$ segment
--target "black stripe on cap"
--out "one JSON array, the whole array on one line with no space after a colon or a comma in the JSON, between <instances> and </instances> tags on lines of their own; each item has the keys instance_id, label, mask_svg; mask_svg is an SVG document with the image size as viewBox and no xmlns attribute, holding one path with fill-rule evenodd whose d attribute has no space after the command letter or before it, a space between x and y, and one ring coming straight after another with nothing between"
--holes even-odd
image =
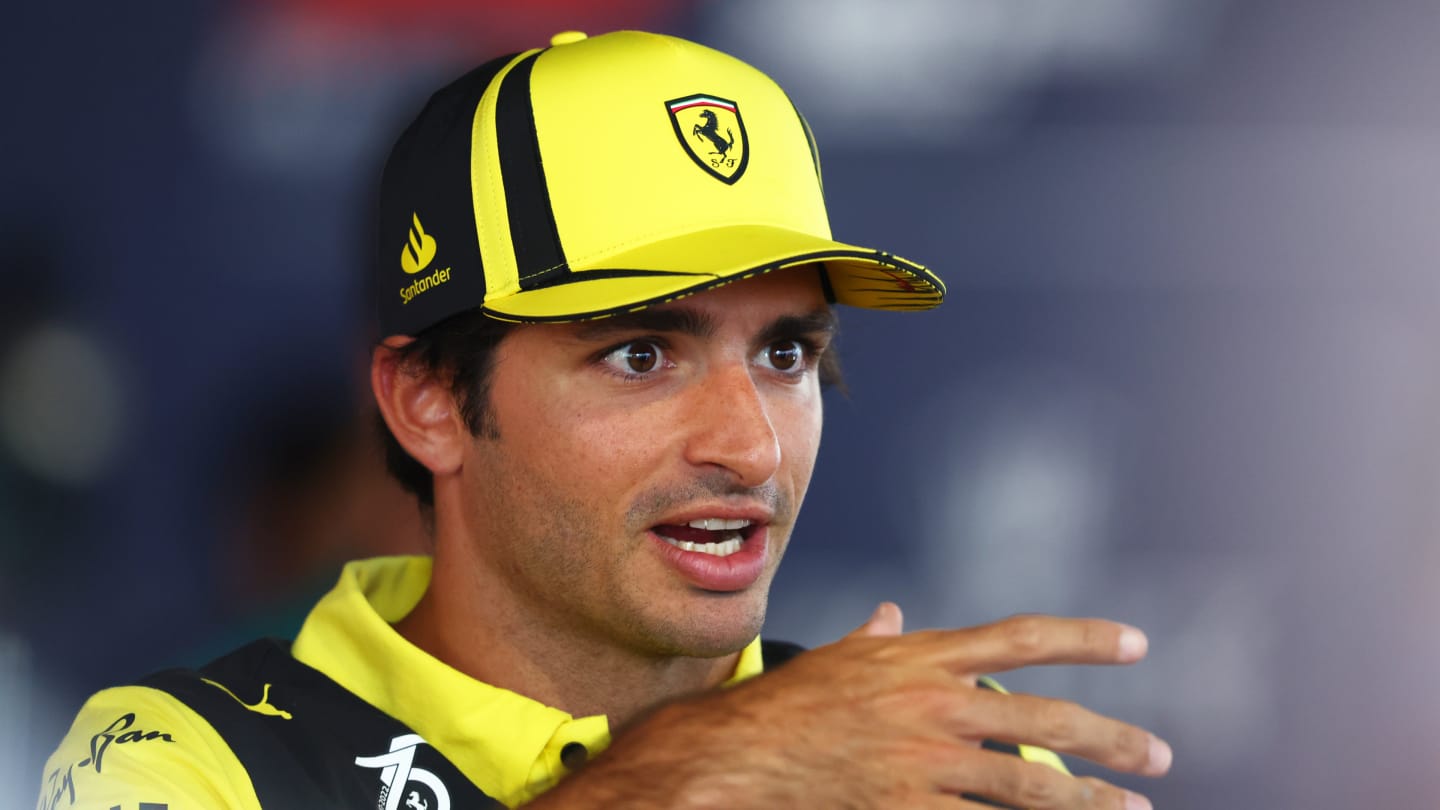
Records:
<instances>
[{"instance_id":1,"label":"black stripe on cap","mask_svg":"<svg viewBox=\"0 0 1440 810\"><path fill-rule=\"evenodd\" d=\"M472 141L472 125L478 105L497 74L517 56L513 53L492 60L472 70L435 92L393 145L381 179L372 280L381 336L415 335L457 313L479 307L483 303L487 285L478 241L470 169L476 150ZM398 260L416 216L437 242L437 254L423 274L406 275ZM407 298L404 292L436 270L450 268L449 279Z\"/></svg>"},{"instance_id":2,"label":"black stripe on cap","mask_svg":"<svg viewBox=\"0 0 1440 810\"><path fill-rule=\"evenodd\" d=\"M804 116L792 102L792 106L798 118L806 140L816 175L817 181L823 196L823 182L817 144L814 139L812 130Z\"/></svg>"},{"instance_id":3,"label":"black stripe on cap","mask_svg":"<svg viewBox=\"0 0 1440 810\"><path fill-rule=\"evenodd\" d=\"M510 70L502 81L497 101L496 134L512 244L518 269L520 289L527 290L543 287L569 273L561 245L541 161L530 89L531 74L536 60L543 51L524 59Z\"/></svg>"}]
</instances>

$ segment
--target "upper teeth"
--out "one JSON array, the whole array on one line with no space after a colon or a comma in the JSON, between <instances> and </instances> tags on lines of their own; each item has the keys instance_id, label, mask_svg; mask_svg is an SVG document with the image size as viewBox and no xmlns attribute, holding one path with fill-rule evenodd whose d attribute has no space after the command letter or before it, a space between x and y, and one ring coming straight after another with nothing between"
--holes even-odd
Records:
<instances>
[{"instance_id":1,"label":"upper teeth","mask_svg":"<svg viewBox=\"0 0 1440 810\"><path fill-rule=\"evenodd\" d=\"M750 526L752 522L750 520L742 519L703 518L689 521L687 525L692 528L714 531L719 531L723 530L730 531L741 529Z\"/></svg>"}]
</instances>

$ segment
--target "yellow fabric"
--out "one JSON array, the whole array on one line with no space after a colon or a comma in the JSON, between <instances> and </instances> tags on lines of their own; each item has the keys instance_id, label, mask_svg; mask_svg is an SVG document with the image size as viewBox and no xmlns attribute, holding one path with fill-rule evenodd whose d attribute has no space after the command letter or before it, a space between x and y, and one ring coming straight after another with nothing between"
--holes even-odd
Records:
<instances>
[{"instance_id":1,"label":"yellow fabric","mask_svg":"<svg viewBox=\"0 0 1440 810\"><path fill-rule=\"evenodd\" d=\"M530 100L546 195L569 276L560 286L521 291L521 283L556 267L517 267L506 200L506 184L521 185L525 178L503 177L496 128L498 89L512 68L535 51L517 56L491 81L476 108L472 130L471 188L486 286L484 309L505 321L581 320L651 305L725 278L738 278L761 270L819 260L828 261L839 303L886 309L926 309L942 303L945 285L924 266L833 240L807 126L786 94L768 76L729 55L674 37L624 30L593 38L562 33L557 46L538 52L530 77ZM701 136L701 107L683 107L683 101L703 98L722 106L707 107L728 144L723 155ZM639 270L683 274L614 279L614 273Z\"/></svg>"},{"instance_id":2,"label":"yellow fabric","mask_svg":"<svg viewBox=\"0 0 1440 810\"><path fill-rule=\"evenodd\" d=\"M471 185L478 239L489 295L506 295L519 290L518 271L514 254L511 248L511 234L499 153L496 148L496 112L500 86L505 76L521 61L536 52L532 50L519 54L498 73L483 95L477 107L472 124L472 143L477 145L471 165Z\"/></svg>"},{"instance_id":3,"label":"yellow fabric","mask_svg":"<svg viewBox=\"0 0 1440 810\"><path fill-rule=\"evenodd\" d=\"M104 690L91 697L82 707L69 732L44 767L38 810L120 807L129 810L147 802L176 808L201 808L223 810L262 810L248 775L218 733L204 719L166 693L145 687L129 686Z\"/></svg>"},{"instance_id":4,"label":"yellow fabric","mask_svg":"<svg viewBox=\"0 0 1440 810\"><path fill-rule=\"evenodd\" d=\"M347 564L336 587L316 605L295 641L293 653L298 660L322 672L353 693L407 725L441 753L484 792L511 807L529 800L555 784L567 772L559 758L561 748L572 742L582 743L593 756L610 744L608 720L602 716L578 718L515 693L474 680L413 646L390 627L411 611L430 582L431 560L426 557L395 557ZM758 638L741 654L731 682L752 676L762 671Z\"/></svg>"},{"instance_id":5,"label":"yellow fabric","mask_svg":"<svg viewBox=\"0 0 1440 810\"><path fill-rule=\"evenodd\" d=\"M803 125L787 95L766 75L726 54L675 38L639 32L616 32L548 50L535 62L531 79L535 126L551 204L565 256L574 270L590 270L603 258L649 241L731 224L762 224L828 239L831 232ZM745 174L731 185L717 179L696 165L684 142L697 140L690 128L677 134L665 102L703 92L737 103L740 123L730 128L736 144L744 142L748 157ZM690 270L685 264L671 264L669 269ZM487 276L491 254L485 254Z\"/></svg>"},{"instance_id":6,"label":"yellow fabric","mask_svg":"<svg viewBox=\"0 0 1440 810\"><path fill-rule=\"evenodd\" d=\"M414 730L487 794L512 807L533 799L567 773L559 752L570 742L582 743L593 756L609 745L610 731L606 716L575 717L516 693L476 681L412 646L390 626L411 611L429 584L432 561L426 557L390 557L347 564L337 585L311 610L292 648L295 657ZM140 801L167 804L173 808L261 810L249 777L221 737L203 718L165 692L129 685L98 692L85 705L44 771L39 810L73 806L134 808ZM758 638L742 651L727 686L762 672L761 646ZM251 710L268 711L265 695ZM102 754L96 768L92 745Z\"/></svg>"},{"instance_id":7,"label":"yellow fabric","mask_svg":"<svg viewBox=\"0 0 1440 810\"><path fill-rule=\"evenodd\" d=\"M605 716L576 717L515 693L474 680L410 644L390 626L411 611L429 584L432 560L425 557L391 557L347 564L337 585L313 608L293 646L294 656L413 729L483 791L511 808L535 798L568 773L559 756L565 745L578 741L594 756L608 746L611 732ZM210 723L166 693L145 687L129 686L103 690L89 699L45 769L38 810L72 807L134 807L143 802L166 804L173 808L261 810L248 774ZM760 673L764 667L758 638L742 651L727 687ZM1043 749L1020 745L1022 757L1066 771L1058 756ZM251 710L267 710L263 694Z\"/></svg>"},{"instance_id":8,"label":"yellow fabric","mask_svg":"<svg viewBox=\"0 0 1440 810\"><path fill-rule=\"evenodd\" d=\"M824 263L838 302L863 307L890 308L902 306L927 307L940 303L944 290L938 279L882 267L871 260L848 258L863 249L804 234L763 225L737 224L645 243L603 261L605 267L666 273L670 268L685 266L686 274L608 277L600 274L588 278L579 272L571 283L531 290L490 301L485 309L501 319L545 320L553 313L565 313L562 321L641 308L631 304L639 298L652 305L708 286L753 275L749 268L771 270L798 264ZM911 292L901 293L896 285L907 285Z\"/></svg>"}]
</instances>

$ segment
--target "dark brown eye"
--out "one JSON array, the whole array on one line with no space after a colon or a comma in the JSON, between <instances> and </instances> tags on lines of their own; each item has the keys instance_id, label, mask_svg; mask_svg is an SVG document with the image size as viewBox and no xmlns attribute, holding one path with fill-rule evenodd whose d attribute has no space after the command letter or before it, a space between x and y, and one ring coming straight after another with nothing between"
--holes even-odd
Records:
<instances>
[{"instance_id":1,"label":"dark brown eye","mask_svg":"<svg viewBox=\"0 0 1440 810\"><path fill-rule=\"evenodd\" d=\"M645 373L654 369L658 363L659 355L658 349L651 344L636 342L623 347L626 363L630 371L637 373Z\"/></svg>"},{"instance_id":2,"label":"dark brown eye","mask_svg":"<svg viewBox=\"0 0 1440 810\"><path fill-rule=\"evenodd\" d=\"M604 362L620 373L630 375L642 375L647 374L662 366L665 361L662 350L652 342L642 340L625 344L614 349L605 356Z\"/></svg>"},{"instance_id":3,"label":"dark brown eye","mask_svg":"<svg viewBox=\"0 0 1440 810\"><path fill-rule=\"evenodd\" d=\"M765 349L764 355L768 365L780 371L792 371L802 367L804 359L804 349L799 343L793 340L787 340L772 344Z\"/></svg>"}]
</instances>

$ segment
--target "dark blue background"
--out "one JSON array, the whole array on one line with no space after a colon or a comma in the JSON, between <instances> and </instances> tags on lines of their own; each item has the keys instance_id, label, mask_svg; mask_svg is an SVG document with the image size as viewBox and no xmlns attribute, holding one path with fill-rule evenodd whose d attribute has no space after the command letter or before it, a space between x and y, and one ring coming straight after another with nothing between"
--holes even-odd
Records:
<instances>
[{"instance_id":1,"label":"dark blue background","mask_svg":"<svg viewBox=\"0 0 1440 810\"><path fill-rule=\"evenodd\" d=\"M1007 684L1066 696L1152 727L1175 743L1175 774L1146 788L1161 808L1423 806L1431 801L1440 704L1428 691L1437 673L1435 536L1440 523L1440 363L1436 364L1440 184L1439 7L1421 2L1103 2L1078 12L1044 1L639 3L585 15L578 27L659 27L749 58L789 87L817 130L836 236L928 262L950 282L947 306L924 316L845 311L841 344L852 394L827 400L827 434L802 525L772 598L771 634L815 644L850 629L882 598L902 602L913 626L970 624L1022 610L1102 615L1136 623L1152 633L1152 657L1131 670L1018 672ZM27 733L0 748L0 803L29 803L39 766L85 692L195 655L254 627L283 624L334 566L322 552L299 573L245 557L255 494L315 456L305 437L343 434L363 405L365 209L386 141L432 85L481 56L536 44L580 15L569 4L485 4L450 27L444 1L404 14L384 3L25 5L6 11L4 163L0 184L0 419L14 426L0 448L0 709ZM38 467L21 444L37 434L19 401L57 418L81 460L61 470ZM35 344L60 348L39 378L16 371ZM1045 13L1058 21L1046 52L1018 40ZM880 67L855 82L857 24Z\"/></svg>"}]
</instances>

